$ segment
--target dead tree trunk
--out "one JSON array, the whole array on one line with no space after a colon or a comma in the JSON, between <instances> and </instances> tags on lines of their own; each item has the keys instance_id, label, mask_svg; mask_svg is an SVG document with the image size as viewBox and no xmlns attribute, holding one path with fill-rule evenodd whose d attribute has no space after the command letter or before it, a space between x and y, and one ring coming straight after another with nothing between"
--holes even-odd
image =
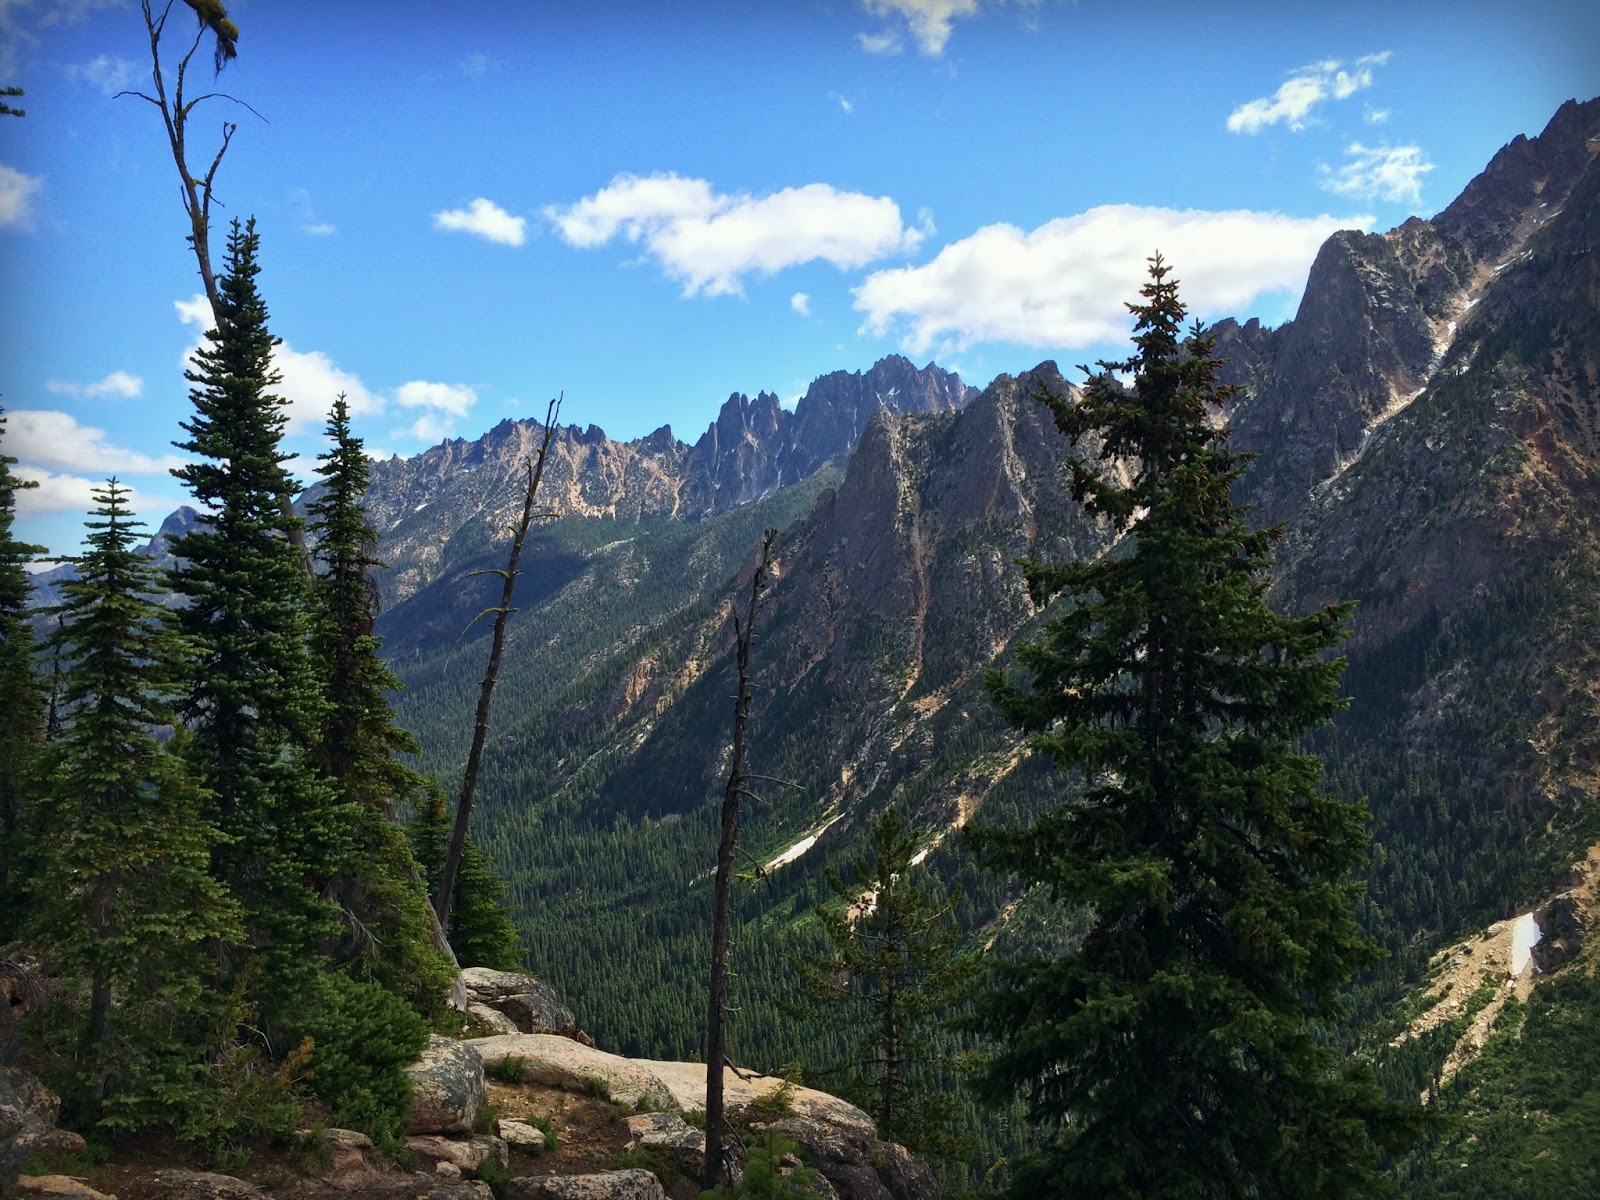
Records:
<instances>
[{"instance_id":1,"label":"dead tree trunk","mask_svg":"<svg viewBox=\"0 0 1600 1200\"><path fill-rule=\"evenodd\" d=\"M212 98L226 99L250 108L245 102L221 92L209 92L186 100L185 91L189 66L208 30L218 36L219 51L215 59L217 69L234 54L221 52L223 34L202 15L191 45L178 61L170 97L162 68L159 46L172 5L170 0L157 18L149 0L140 0L149 38L154 96L134 90L117 93L145 99L160 111L179 178L181 197L191 228L187 240L193 249L205 292L214 314L220 306L220 296L209 247L210 213L214 198L213 182L238 124L225 121L222 126L221 142L203 177L197 178L189 167L187 147L188 119L198 104ZM295 521L291 497L286 491L277 498L287 526L287 534L309 576L314 572L303 532ZM218 4L218 19L231 26Z\"/></svg>"},{"instance_id":2,"label":"dead tree trunk","mask_svg":"<svg viewBox=\"0 0 1600 1200\"><path fill-rule=\"evenodd\" d=\"M727 1006L727 979L732 871L736 843L739 802L746 789L745 757L750 698L749 673L754 621L768 582L771 550L777 530L766 531L753 574L745 615L742 620L736 607L733 615L736 638L737 672L732 757L721 809L721 833L715 877L711 967L708 1004L707 1071L705 1106L706 1165L705 1186L709 1189L719 1186L724 1171L724 1071Z\"/></svg>"},{"instance_id":3,"label":"dead tree trunk","mask_svg":"<svg viewBox=\"0 0 1600 1200\"><path fill-rule=\"evenodd\" d=\"M485 676L481 682L472 740L451 836L434 905L440 925L447 929L457 874L467 838L473 800L487 733L491 702L503 651L508 617L515 610L512 605L516 577L520 574L518 565L528 531L536 514L535 503L561 404L561 397L550 402L538 454L526 462L527 479L522 512L518 523L512 527L513 541L506 568L476 574L499 574L503 580L500 605L484 610L479 617L491 612L494 616L490 656Z\"/></svg>"}]
</instances>

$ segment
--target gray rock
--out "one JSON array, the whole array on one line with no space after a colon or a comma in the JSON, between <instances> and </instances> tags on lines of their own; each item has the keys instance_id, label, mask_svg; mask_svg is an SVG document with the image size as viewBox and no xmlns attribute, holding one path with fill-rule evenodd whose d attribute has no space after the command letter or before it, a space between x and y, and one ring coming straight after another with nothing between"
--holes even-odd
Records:
<instances>
[{"instance_id":1,"label":"gray rock","mask_svg":"<svg viewBox=\"0 0 1600 1200\"><path fill-rule=\"evenodd\" d=\"M926 1164L899 1145L879 1140L873 1132L863 1136L861 1130L797 1114L754 1127L772 1130L800 1145L842 1200L935 1200L939 1191L931 1171Z\"/></svg>"},{"instance_id":2,"label":"gray rock","mask_svg":"<svg viewBox=\"0 0 1600 1200\"><path fill-rule=\"evenodd\" d=\"M16 1196L23 1198L63 1198L67 1200L117 1200L116 1196L101 1192L78 1180L63 1175L33 1176L24 1175L19 1178L16 1185Z\"/></svg>"},{"instance_id":3,"label":"gray rock","mask_svg":"<svg viewBox=\"0 0 1600 1200\"><path fill-rule=\"evenodd\" d=\"M406 1069L412 1083L411 1107L406 1132L410 1134L465 1133L470 1131L479 1109L487 1098L482 1060L470 1044L434 1035L419 1061Z\"/></svg>"},{"instance_id":4,"label":"gray rock","mask_svg":"<svg viewBox=\"0 0 1600 1200\"><path fill-rule=\"evenodd\" d=\"M178 1169L160 1169L130 1185L123 1200L258 1200L266 1194L253 1184L227 1175Z\"/></svg>"},{"instance_id":5,"label":"gray rock","mask_svg":"<svg viewBox=\"0 0 1600 1200\"><path fill-rule=\"evenodd\" d=\"M428 1186L428 1190L415 1193L416 1200L493 1200L493 1193L488 1184L478 1181L452 1180L442 1180Z\"/></svg>"},{"instance_id":6,"label":"gray rock","mask_svg":"<svg viewBox=\"0 0 1600 1200\"><path fill-rule=\"evenodd\" d=\"M545 1135L541 1129L525 1121L516 1119L503 1119L498 1122L498 1134L509 1146L524 1150L542 1150L546 1144Z\"/></svg>"},{"instance_id":7,"label":"gray rock","mask_svg":"<svg viewBox=\"0 0 1600 1200\"><path fill-rule=\"evenodd\" d=\"M656 1176L645 1170L632 1169L571 1176L525 1177L511 1180L503 1192L507 1200L666 1200L665 1191Z\"/></svg>"},{"instance_id":8,"label":"gray rock","mask_svg":"<svg viewBox=\"0 0 1600 1200\"><path fill-rule=\"evenodd\" d=\"M498 971L482 967L465 969L461 974L469 996L469 1013L477 1005L499 1013L512 1023L513 1029L504 1032L545 1033L570 1036L578 1031L573 1015L547 983L521 973Z\"/></svg>"},{"instance_id":9,"label":"gray rock","mask_svg":"<svg viewBox=\"0 0 1600 1200\"><path fill-rule=\"evenodd\" d=\"M704 1132L691 1126L677 1113L650 1113L627 1117L624 1123L630 1136L632 1146L642 1148L661 1148L669 1151L687 1174L700 1178L704 1176L706 1143Z\"/></svg>"},{"instance_id":10,"label":"gray rock","mask_svg":"<svg viewBox=\"0 0 1600 1200\"><path fill-rule=\"evenodd\" d=\"M477 1002L468 1002L467 1015L495 1034L509 1034L523 1032L511 1018L499 1010Z\"/></svg>"},{"instance_id":11,"label":"gray rock","mask_svg":"<svg viewBox=\"0 0 1600 1200\"><path fill-rule=\"evenodd\" d=\"M406 1147L423 1159L435 1163L436 1169L446 1163L463 1172L476 1172L484 1162L492 1160L504 1167L509 1161L506 1143L499 1138L484 1136L473 1137L469 1140L448 1138L435 1135L420 1135L406 1138Z\"/></svg>"}]
</instances>

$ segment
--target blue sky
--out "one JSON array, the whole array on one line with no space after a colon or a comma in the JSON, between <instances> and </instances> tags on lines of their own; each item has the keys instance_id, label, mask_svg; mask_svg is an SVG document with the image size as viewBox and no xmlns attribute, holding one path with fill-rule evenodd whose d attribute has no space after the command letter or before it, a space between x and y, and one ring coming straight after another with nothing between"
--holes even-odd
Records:
<instances>
[{"instance_id":1,"label":"blue sky","mask_svg":"<svg viewBox=\"0 0 1600 1200\"><path fill-rule=\"evenodd\" d=\"M791 403L814 377L899 352L956 369L973 384L1053 358L1065 365L1123 354L1124 312L1153 250L1166 253L1197 316L1292 317L1315 248L1335 228L1389 229L1410 215L1436 213L1512 136L1539 132L1562 100L1600 94L1600 4L1567 2L1270 4L911 0L444 5L403 0L235 0L240 54L215 84L251 107L208 100L191 122L191 161L208 162L225 119L239 124L217 176L220 219L255 214L262 237L260 286L271 311L298 452L314 455L328 401L346 390L370 450L410 455L447 436L475 437L504 417L542 416L547 398L565 390L564 419L631 439L665 424L693 442L731 391L772 390ZM152 524L186 497L167 471L188 403L181 365L206 319L174 171L156 109L117 90L150 87L149 46L136 0L0 0L0 81L25 87L25 119L0 118L0 400L11 413L5 448L42 487L19 496L18 533L63 554L76 548L90 486L114 472L128 482ZM166 36L171 53L187 47L195 22L178 0ZM208 49L200 52L189 88L211 87Z\"/></svg>"}]
</instances>

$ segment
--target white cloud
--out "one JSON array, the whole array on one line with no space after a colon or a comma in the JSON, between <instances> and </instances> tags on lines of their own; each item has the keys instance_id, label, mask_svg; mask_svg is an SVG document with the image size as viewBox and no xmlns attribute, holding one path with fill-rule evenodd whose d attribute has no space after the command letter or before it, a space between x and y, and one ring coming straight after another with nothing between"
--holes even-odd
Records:
<instances>
[{"instance_id":1,"label":"white cloud","mask_svg":"<svg viewBox=\"0 0 1600 1200\"><path fill-rule=\"evenodd\" d=\"M465 385L440 383L417 380L405 383L395 390L395 398L402 407L425 407L456 416L463 416L478 402L474 389Z\"/></svg>"},{"instance_id":2,"label":"white cloud","mask_svg":"<svg viewBox=\"0 0 1600 1200\"><path fill-rule=\"evenodd\" d=\"M30 176L5 164L0 164L0 229L15 228L26 231L32 229L32 198L43 186L43 178Z\"/></svg>"},{"instance_id":3,"label":"white cloud","mask_svg":"<svg viewBox=\"0 0 1600 1200\"><path fill-rule=\"evenodd\" d=\"M829 91L827 94L828 98L834 100L839 106L842 112L848 115L854 113L854 104L848 99L841 94L835 91Z\"/></svg>"},{"instance_id":4,"label":"white cloud","mask_svg":"<svg viewBox=\"0 0 1600 1200\"><path fill-rule=\"evenodd\" d=\"M599 247L619 235L643 246L669 277L682 283L684 296L742 294L745 274L768 274L820 258L844 269L859 267L894 253L913 250L925 234L903 226L898 206L889 198L840 191L820 182L759 197L714 193L708 181L656 173L647 177L620 175L598 192L567 206L549 206L543 211L565 241L579 248Z\"/></svg>"},{"instance_id":5,"label":"white cloud","mask_svg":"<svg viewBox=\"0 0 1600 1200\"><path fill-rule=\"evenodd\" d=\"M301 224L300 231L308 235L318 237L331 235L338 231L334 224L326 222Z\"/></svg>"},{"instance_id":6,"label":"white cloud","mask_svg":"<svg viewBox=\"0 0 1600 1200\"><path fill-rule=\"evenodd\" d=\"M286 342L280 342L273 348L272 365L282 378L275 392L288 402L288 432L295 433L320 431L325 425L334 398L343 391L353 418L384 412L385 402L358 375L340 367L323 351L299 351ZM209 304L204 294L197 294L188 300L173 302L179 318L202 335L183 354L185 368L193 368L192 357L201 344L204 332L212 327L213 319Z\"/></svg>"},{"instance_id":7,"label":"white cloud","mask_svg":"<svg viewBox=\"0 0 1600 1200\"><path fill-rule=\"evenodd\" d=\"M449 415L431 411L425 413L409 426L402 426L392 431L391 436L416 439L430 444L440 442L454 430L454 420Z\"/></svg>"},{"instance_id":8,"label":"white cloud","mask_svg":"<svg viewBox=\"0 0 1600 1200\"><path fill-rule=\"evenodd\" d=\"M45 383L46 390L52 393L80 398L92 398L112 396L123 398L136 398L142 394L143 382L141 378L126 372L118 370L110 373L101 380L88 384L50 380Z\"/></svg>"},{"instance_id":9,"label":"white cloud","mask_svg":"<svg viewBox=\"0 0 1600 1200\"><path fill-rule=\"evenodd\" d=\"M790 299L790 306L793 311L804 316L810 316L810 296L804 292L795 292Z\"/></svg>"},{"instance_id":10,"label":"white cloud","mask_svg":"<svg viewBox=\"0 0 1600 1200\"><path fill-rule=\"evenodd\" d=\"M110 98L134 80L137 68L134 63L119 56L101 54L88 62L67 67L67 75L75 82L86 82L97 88Z\"/></svg>"},{"instance_id":11,"label":"white cloud","mask_svg":"<svg viewBox=\"0 0 1600 1200\"><path fill-rule=\"evenodd\" d=\"M486 198L479 197L472 200L466 209L445 210L432 214L433 226L440 230L466 232L493 242L517 247L524 243L526 218L514 216Z\"/></svg>"},{"instance_id":12,"label":"white cloud","mask_svg":"<svg viewBox=\"0 0 1600 1200\"><path fill-rule=\"evenodd\" d=\"M480 77L485 75L497 66L496 60L489 53L480 51L467 54L457 60L457 67L463 75L470 77Z\"/></svg>"},{"instance_id":13,"label":"white cloud","mask_svg":"<svg viewBox=\"0 0 1600 1200\"><path fill-rule=\"evenodd\" d=\"M161 474L186 462L182 456L171 454L154 457L112 444L103 430L79 424L73 415L54 410L18 410L8 413L8 451L24 463L38 467L88 473L102 478L114 474Z\"/></svg>"},{"instance_id":14,"label":"white cloud","mask_svg":"<svg viewBox=\"0 0 1600 1200\"><path fill-rule=\"evenodd\" d=\"M92 493L102 488L106 481L105 477L93 478L60 473L20 464L14 470L20 478L34 482L39 486L16 490L16 514L23 516L68 512L87 513L96 505ZM129 488L127 506L129 510L139 514L165 514L179 507L184 501Z\"/></svg>"},{"instance_id":15,"label":"white cloud","mask_svg":"<svg viewBox=\"0 0 1600 1200\"><path fill-rule=\"evenodd\" d=\"M1318 164L1319 186L1334 194L1364 199L1381 199L1393 202L1420 203L1422 177L1434 167L1417 145L1369 147L1355 141L1346 148L1347 161L1337 169Z\"/></svg>"},{"instance_id":16,"label":"white cloud","mask_svg":"<svg viewBox=\"0 0 1600 1200\"><path fill-rule=\"evenodd\" d=\"M1373 216L1296 218L1245 210L1214 212L1107 204L1071 217L1055 219L1030 232L1005 224L990 225L946 247L929 264L874 272L854 292L856 309L865 314L863 332L879 335L902 327L902 346L919 355L939 345L941 355L984 341L1006 341L1039 348L1073 349L1125 338L1129 327L1124 301L1134 295L1146 277L1146 258L1159 250L1176 269L1185 302L1195 314L1211 316L1239 312L1256 297L1275 290L1303 288L1307 272L1322 242L1339 228L1370 228Z\"/></svg>"},{"instance_id":17,"label":"white cloud","mask_svg":"<svg viewBox=\"0 0 1600 1200\"><path fill-rule=\"evenodd\" d=\"M1272 96L1254 99L1234 109L1227 119L1227 128L1232 132L1253 134L1280 122L1287 122L1291 131L1303 130L1311 119L1312 110L1329 99L1342 100L1374 84L1373 68L1388 62L1391 51L1359 57L1347 70L1341 60L1329 59L1299 69L1291 74Z\"/></svg>"},{"instance_id":18,"label":"white cloud","mask_svg":"<svg viewBox=\"0 0 1600 1200\"><path fill-rule=\"evenodd\" d=\"M925 56L936 57L942 55L952 34L954 20L975 16L979 9L978 0L862 0L863 7L874 16L891 20L899 19L904 21L912 38ZM896 32L886 31L878 35L858 34L858 42L868 53L896 53L901 42Z\"/></svg>"},{"instance_id":19,"label":"white cloud","mask_svg":"<svg viewBox=\"0 0 1600 1200\"><path fill-rule=\"evenodd\" d=\"M1363 119L1366 124L1377 125L1387 122L1391 115L1391 110L1375 108L1369 105L1365 109Z\"/></svg>"}]
</instances>

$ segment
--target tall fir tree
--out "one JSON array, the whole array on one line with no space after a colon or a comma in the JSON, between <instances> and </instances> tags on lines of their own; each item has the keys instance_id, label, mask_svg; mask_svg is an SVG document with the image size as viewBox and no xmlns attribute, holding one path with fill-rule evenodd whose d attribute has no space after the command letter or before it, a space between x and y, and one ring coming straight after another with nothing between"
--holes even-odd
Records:
<instances>
[{"instance_id":1,"label":"tall fir tree","mask_svg":"<svg viewBox=\"0 0 1600 1200\"><path fill-rule=\"evenodd\" d=\"M177 721L168 702L187 663L168 612L150 597L157 587L153 566L133 546L139 522L129 519L126 490L114 479L93 494L97 504L75 577L63 583L58 625L48 640L67 665L60 698L61 730L46 754L47 801L41 805L41 832L50 848L41 868L32 928L66 972L87 987L88 1006L75 1051L77 1117L122 1128L175 1123L202 1100L201 1074L208 998L202 984L205 945L236 941L237 906L208 870L219 832L208 816L208 798L162 732Z\"/></svg>"},{"instance_id":2,"label":"tall fir tree","mask_svg":"<svg viewBox=\"0 0 1600 1200\"><path fill-rule=\"evenodd\" d=\"M992 672L988 686L1006 717L1031 734L1031 748L1082 777L1083 796L1022 830L981 829L974 841L989 864L1088 912L1089 928L1076 952L1000 966L976 1024L999 1044L984 1082L995 1100L1023 1091L1044 1142L1015 1166L1010 1194L1020 1197L1340 1197L1376 1194L1378 1150L1402 1143L1415 1127L1413 1111L1384 1099L1365 1061L1338 1062L1313 1029L1339 1015L1339 989L1381 955L1352 917L1358 887L1347 881L1366 851L1365 809L1321 793L1319 759L1295 752L1296 742L1335 714L1342 662L1326 653L1341 639L1345 605L1286 619L1267 604L1271 550L1282 529L1250 530L1230 495L1248 460L1228 447L1229 430L1211 418L1231 392L1220 384L1212 340L1197 326L1182 335L1185 311L1158 255L1136 306L1135 355L1092 376L1079 399L1042 396L1072 443L1096 438L1100 460L1068 459L1073 496L1128 539L1123 552L1069 565L1024 564L1035 603L1055 601L1039 641L1017 648L1025 683ZM1111 372L1133 374L1127 388Z\"/></svg>"},{"instance_id":3,"label":"tall fir tree","mask_svg":"<svg viewBox=\"0 0 1600 1200\"><path fill-rule=\"evenodd\" d=\"M296 490L279 443L287 420L270 357L275 343L257 286L259 238L252 221L232 224L213 327L187 376L196 415L182 425L190 438L175 444L195 459L172 473L186 484L204 512L195 528L174 541L173 589L187 602L179 609L179 624L195 648L193 684L179 711L194 731L195 762L215 804L224 839L215 858L219 874L242 904L253 961L233 965L249 982L269 1029L278 1028L303 999L328 943L340 933L337 906L324 897L330 882L350 864L354 811L312 761L328 709L319 672L307 648L311 610L310 584L290 536L300 524L278 501Z\"/></svg>"},{"instance_id":4,"label":"tall fir tree","mask_svg":"<svg viewBox=\"0 0 1600 1200\"><path fill-rule=\"evenodd\" d=\"M979 954L961 948L963 936L955 917L961 893L944 893L933 880L913 875L924 838L903 822L892 804L871 821L872 857L854 856L849 882L830 869L826 877L836 901L814 910L829 942L828 954L799 961L787 1012L852 1032L852 1052L841 1085L832 1082L841 1069L837 1064L824 1075L831 1087L858 1101L877 1120L880 1136L926 1154L949 1157L959 1148L954 1126L957 1113L951 1089L953 1064L936 1046L941 1026L969 1000L979 979Z\"/></svg>"},{"instance_id":5,"label":"tall fir tree","mask_svg":"<svg viewBox=\"0 0 1600 1200\"><path fill-rule=\"evenodd\" d=\"M464 845L449 917L448 938L462 968L478 966L504 970L523 970L523 947L505 903L506 886L489 859L469 838ZM451 816L445 794L436 781L428 778L406 830L430 896L439 888L451 833Z\"/></svg>"},{"instance_id":6,"label":"tall fir tree","mask_svg":"<svg viewBox=\"0 0 1600 1200\"><path fill-rule=\"evenodd\" d=\"M27 615L31 586L26 566L46 551L42 547L18 541L13 533L17 491L38 486L34 482L21 480L11 470L17 458L0 453L0 946L13 939L27 909L28 883L24 877L28 848L34 843L27 828L32 788L29 769L43 741L44 694L35 666L35 636ZM4 444L6 420L0 408L0 449Z\"/></svg>"},{"instance_id":7,"label":"tall fir tree","mask_svg":"<svg viewBox=\"0 0 1600 1200\"><path fill-rule=\"evenodd\" d=\"M347 939L342 956L426 1010L442 1001L454 972L446 956L431 945L434 916L423 879L397 815L399 803L415 803L421 796L425 781L397 756L420 752L415 738L396 723L389 695L401 686L379 655L380 639L374 634L378 597L371 573L384 565L373 556L377 538L363 507L371 476L362 440L352 434L347 398L337 396L326 429L332 447L319 457L324 488L307 507L316 540L312 650L323 671L327 716L314 760L356 808L356 850L349 871L336 876L331 887L361 935Z\"/></svg>"}]
</instances>

